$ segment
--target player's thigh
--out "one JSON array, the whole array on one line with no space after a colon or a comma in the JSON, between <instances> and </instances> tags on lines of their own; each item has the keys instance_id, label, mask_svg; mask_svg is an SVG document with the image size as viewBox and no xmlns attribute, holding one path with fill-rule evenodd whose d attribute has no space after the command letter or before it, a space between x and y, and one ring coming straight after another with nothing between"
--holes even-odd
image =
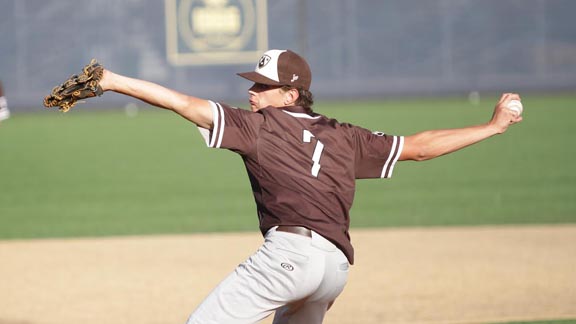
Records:
<instances>
[{"instance_id":1,"label":"player's thigh","mask_svg":"<svg viewBox=\"0 0 576 324\"><path fill-rule=\"evenodd\" d=\"M325 254L325 272L322 281L315 291L310 295L303 299L284 306L277 310L274 319L274 324L287 324L296 323L321 324L326 313L343 290L347 282L348 277L349 265L346 258L339 250L335 252Z\"/></svg>"},{"instance_id":2,"label":"player's thigh","mask_svg":"<svg viewBox=\"0 0 576 324\"><path fill-rule=\"evenodd\" d=\"M273 324L299 324L303 323L310 324L320 324L322 323L326 313L330 306L330 303L323 302L305 302L300 305L287 305L278 310L277 311L274 318Z\"/></svg>"},{"instance_id":3,"label":"player's thigh","mask_svg":"<svg viewBox=\"0 0 576 324\"><path fill-rule=\"evenodd\" d=\"M187 324L219 324L223 323L236 324L251 324L256 323L270 315L277 306L265 299L260 298L255 290L259 286L245 277L237 268L215 288L204 300L191 315L188 320Z\"/></svg>"},{"instance_id":4,"label":"player's thigh","mask_svg":"<svg viewBox=\"0 0 576 324\"><path fill-rule=\"evenodd\" d=\"M314 257L315 249L311 247L310 238L288 233L275 233L275 235L268 235L265 242L258 251L247 260L238 266L225 280L220 283L198 307L190 317L188 324L204 323L224 323L228 324L255 323L282 306L304 298L310 295L319 284L322 278L322 259Z\"/></svg>"}]
</instances>

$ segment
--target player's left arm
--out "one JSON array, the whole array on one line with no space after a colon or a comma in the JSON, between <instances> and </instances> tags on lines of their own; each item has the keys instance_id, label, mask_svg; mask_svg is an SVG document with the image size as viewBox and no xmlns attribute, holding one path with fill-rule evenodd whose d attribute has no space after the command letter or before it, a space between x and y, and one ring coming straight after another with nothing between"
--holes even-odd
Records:
<instances>
[{"instance_id":1,"label":"player's left arm","mask_svg":"<svg viewBox=\"0 0 576 324\"><path fill-rule=\"evenodd\" d=\"M112 91L133 97L160 108L171 110L188 120L203 128L210 129L213 127L213 115L210 102L207 100L187 95L182 93L148 81L132 78L118 74L108 70L104 70L102 79L99 84L103 91Z\"/></svg>"},{"instance_id":2,"label":"player's left arm","mask_svg":"<svg viewBox=\"0 0 576 324\"><path fill-rule=\"evenodd\" d=\"M484 140L495 135L505 133L509 126L522 121L522 117L505 107L512 100L520 100L519 95L514 93L505 93L501 97L494 110L491 120L485 124L455 129L431 130L418 133L404 138L404 146L401 154L399 160L409 160L422 161L431 159L454 152L463 148Z\"/></svg>"}]
</instances>

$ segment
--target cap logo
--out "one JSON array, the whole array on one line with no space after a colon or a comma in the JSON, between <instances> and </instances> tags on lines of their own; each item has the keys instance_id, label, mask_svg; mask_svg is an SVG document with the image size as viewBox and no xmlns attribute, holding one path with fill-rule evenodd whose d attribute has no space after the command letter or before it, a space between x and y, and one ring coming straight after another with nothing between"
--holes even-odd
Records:
<instances>
[{"instance_id":1,"label":"cap logo","mask_svg":"<svg viewBox=\"0 0 576 324\"><path fill-rule=\"evenodd\" d=\"M298 81L299 76L295 74L293 74L291 81L292 82L296 81L297 79Z\"/></svg>"},{"instance_id":2,"label":"cap logo","mask_svg":"<svg viewBox=\"0 0 576 324\"><path fill-rule=\"evenodd\" d=\"M267 55L263 55L260 59L258 64L258 68L262 68L268 64L268 63L271 59L271 57Z\"/></svg>"}]
</instances>

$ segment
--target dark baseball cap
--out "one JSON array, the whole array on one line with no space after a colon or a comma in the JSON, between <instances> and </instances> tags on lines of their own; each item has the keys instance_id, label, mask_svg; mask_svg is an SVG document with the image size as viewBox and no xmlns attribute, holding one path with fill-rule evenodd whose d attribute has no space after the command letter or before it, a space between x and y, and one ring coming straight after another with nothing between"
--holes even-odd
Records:
<instances>
[{"instance_id":1,"label":"dark baseball cap","mask_svg":"<svg viewBox=\"0 0 576 324\"><path fill-rule=\"evenodd\" d=\"M257 64L254 71L241 73L236 73L240 76L256 83L282 86L286 85L309 90L311 82L311 70L306 60L297 54L289 50L280 50L274 49L267 51L262 55Z\"/></svg>"}]
</instances>

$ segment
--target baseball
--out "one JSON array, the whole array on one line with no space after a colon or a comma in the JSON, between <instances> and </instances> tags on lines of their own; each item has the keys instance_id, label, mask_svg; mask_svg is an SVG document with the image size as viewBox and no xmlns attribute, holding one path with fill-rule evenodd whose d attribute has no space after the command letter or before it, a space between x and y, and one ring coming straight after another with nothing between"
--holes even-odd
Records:
<instances>
[{"instance_id":1,"label":"baseball","mask_svg":"<svg viewBox=\"0 0 576 324\"><path fill-rule=\"evenodd\" d=\"M520 116L521 115L523 111L523 107L521 101L517 100L512 100L508 103L507 108L513 111L517 112L518 116Z\"/></svg>"}]
</instances>

